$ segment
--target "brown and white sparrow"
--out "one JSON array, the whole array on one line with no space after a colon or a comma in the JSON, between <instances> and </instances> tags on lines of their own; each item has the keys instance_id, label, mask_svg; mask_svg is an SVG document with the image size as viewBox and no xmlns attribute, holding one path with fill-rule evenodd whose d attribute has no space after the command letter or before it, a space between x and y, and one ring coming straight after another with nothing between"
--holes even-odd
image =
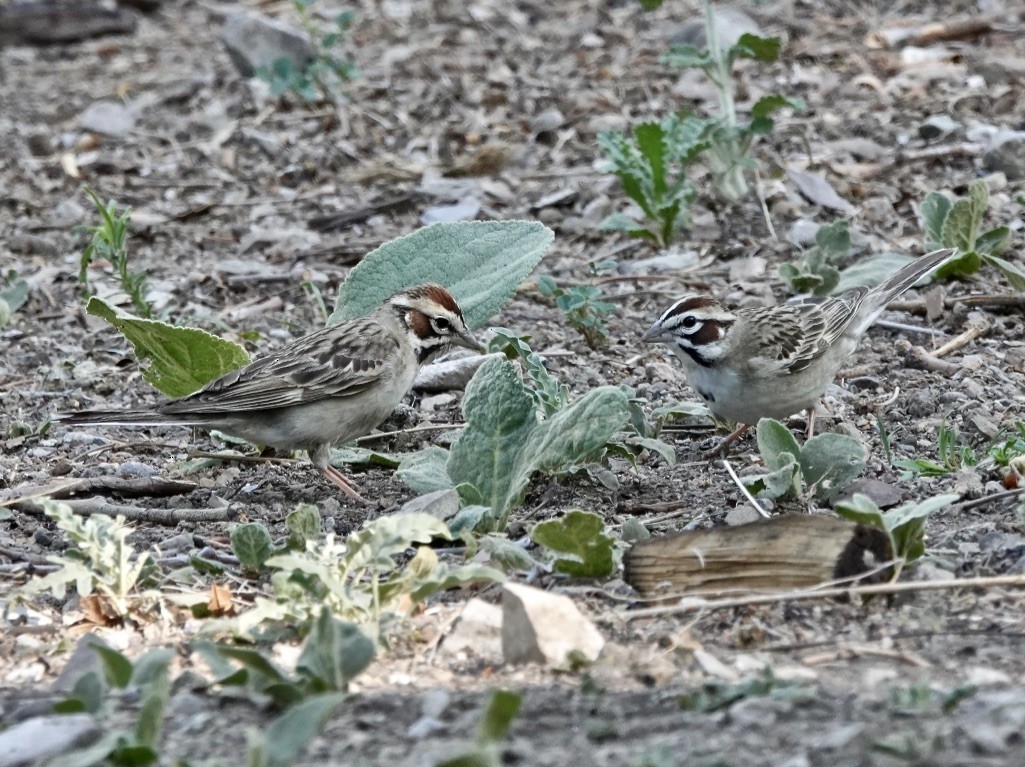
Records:
<instances>
[{"instance_id":1,"label":"brown and white sparrow","mask_svg":"<svg viewBox=\"0 0 1025 767\"><path fill-rule=\"evenodd\" d=\"M81 425L131 424L138 425L173 425L214 429L256 444L287 451L306 449L316 470L354 499L362 500L339 470L329 464L331 445L367 434L391 414L411 387L421 366L455 344L480 351L480 345L469 332L456 300L440 285L427 284L399 292L366 317L324 327L271 354L211 382L193 394L142 410L92 410L58 415L54 420Z\"/></svg>"},{"instance_id":2,"label":"brown and white sparrow","mask_svg":"<svg viewBox=\"0 0 1025 767\"><path fill-rule=\"evenodd\" d=\"M713 456L761 418L782 419L806 409L811 410L855 349L865 331L878 318L887 304L954 256L956 250L946 249L928 253L902 268L874 288L855 288L835 297L806 299L774 307L728 310L712 297L690 295L677 300L645 333L642 340L665 342L680 358L689 382L715 415L743 425L712 452Z\"/></svg>"}]
</instances>

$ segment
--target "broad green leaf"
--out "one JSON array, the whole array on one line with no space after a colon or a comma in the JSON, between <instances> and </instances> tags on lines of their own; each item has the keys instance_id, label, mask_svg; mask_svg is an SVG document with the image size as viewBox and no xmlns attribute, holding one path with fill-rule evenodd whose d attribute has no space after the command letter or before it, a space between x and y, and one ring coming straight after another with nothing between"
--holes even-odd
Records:
<instances>
[{"instance_id":1,"label":"broad green leaf","mask_svg":"<svg viewBox=\"0 0 1025 767\"><path fill-rule=\"evenodd\" d=\"M856 492L852 498L836 504L835 509L836 513L843 518L855 523L886 531L888 530L882 511L878 507L868 496Z\"/></svg>"},{"instance_id":2,"label":"broad green leaf","mask_svg":"<svg viewBox=\"0 0 1025 767\"><path fill-rule=\"evenodd\" d=\"M322 521L318 508L311 504L302 503L286 516L285 524L290 533L290 540L293 548L305 549L306 541L317 539L320 534Z\"/></svg>"},{"instance_id":3,"label":"broad green leaf","mask_svg":"<svg viewBox=\"0 0 1025 767\"><path fill-rule=\"evenodd\" d=\"M659 8L666 0L639 0L643 10L648 11L655 10Z\"/></svg>"},{"instance_id":4,"label":"broad green leaf","mask_svg":"<svg viewBox=\"0 0 1025 767\"><path fill-rule=\"evenodd\" d=\"M672 469L676 464L676 453L673 446L659 439L632 435L624 441L629 445L636 445L649 451L658 454Z\"/></svg>"},{"instance_id":5,"label":"broad green leaf","mask_svg":"<svg viewBox=\"0 0 1025 767\"><path fill-rule=\"evenodd\" d=\"M345 693L328 693L310 697L293 706L267 726L263 734L266 767L293 767L308 744L321 730L334 711L345 699Z\"/></svg>"},{"instance_id":6,"label":"broad green leaf","mask_svg":"<svg viewBox=\"0 0 1025 767\"><path fill-rule=\"evenodd\" d=\"M895 530L913 520L924 518L937 511L947 507L958 500L959 496L955 494L941 494L917 503L904 504L883 514L886 526L889 530Z\"/></svg>"},{"instance_id":7,"label":"broad green leaf","mask_svg":"<svg viewBox=\"0 0 1025 767\"><path fill-rule=\"evenodd\" d=\"M355 447L331 447L330 454L331 465L340 468L345 465L354 465L379 466L394 469L400 465L403 456L387 453L383 453L365 448Z\"/></svg>"},{"instance_id":8,"label":"broad green leaf","mask_svg":"<svg viewBox=\"0 0 1025 767\"><path fill-rule=\"evenodd\" d=\"M919 206L919 213L927 238L927 245L926 250L933 250L943 247L943 226L952 206L951 200L940 192L930 192Z\"/></svg>"},{"instance_id":9,"label":"broad green leaf","mask_svg":"<svg viewBox=\"0 0 1025 767\"><path fill-rule=\"evenodd\" d=\"M964 277L969 276L975 273L981 268L982 262L982 258L976 251L970 251L948 262L934 272L935 279L942 280L952 277Z\"/></svg>"},{"instance_id":10,"label":"broad green leaf","mask_svg":"<svg viewBox=\"0 0 1025 767\"><path fill-rule=\"evenodd\" d=\"M746 58L766 62L775 61L778 57L781 43L779 38L763 38L750 33L744 33L733 46L726 51L727 58L731 61L735 58Z\"/></svg>"},{"instance_id":11,"label":"broad green leaf","mask_svg":"<svg viewBox=\"0 0 1025 767\"><path fill-rule=\"evenodd\" d=\"M615 568L613 558L614 540L604 532L604 521L598 514L573 509L560 519L549 520L536 525L531 533L531 539L556 555L553 565L555 570L574 577L596 578L611 575Z\"/></svg>"},{"instance_id":12,"label":"broad green leaf","mask_svg":"<svg viewBox=\"0 0 1025 767\"><path fill-rule=\"evenodd\" d=\"M821 226L815 235L816 245L827 263L835 263L847 256L850 250L851 242L848 221L843 218L832 223Z\"/></svg>"},{"instance_id":13,"label":"broad green leaf","mask_svg":"<svg viewBox=\"0 0 1025 767\"><path fill-rule=\"evenodd\" d=\"M107 688L103 678L97 670L92 670L77 678L68 697L53 706L53 712L63 714L86 712L95 714L101 711L106 696Z\"/></svg>"},{"instance_id":14,"label":"broad green leaf","mask_svg":"<svg viewBox=\"0 0 1025 767\"><path fill-rule=\"evenodd\" d=\"M866 464L866 451L863 445L851 437L845 435L832 433L824 433L808 439L802 447L799 457L803 481L815 489L817 497L826 498L845 488L864 471Z\"/></svg>"},{"instance_id":15,"label":"broad green leaf","mask_svg":"<svg viewBox=\"0 0 1025 767\"><path fill-rule=\"evenodd\" d=\"M767 117L779 109L788 107L796 111L802 112L807 110L807 106L803 99L788 97L778 94L770 94L762 97L753 105L751 111L752 117L756 118Z\"/></svg>"},{"instance_id":16,"label":"broad green leaf","mask_svg":"<svg viewBox=\"0 0 1025 767\"><path fill-rule=\"evenodd\" d=\"M384 244L366 256L350 273L340 290L336 307L328 322L334 323L367 315L394 293L410 287L429 282L439 283L449 289L459 303L468 326L472 329L483 325L507 304L520 284L536 266L553 241L554 233L539 222L517 221L436 223Z\"/></svg>"},{"instance_id":17,"label":"broad green leaf","mask_svg":"<svg viewBox=\"0 0 1025 767\"><path fill-rule=\"evenodd\" d=\"M1014 289L1020 291L1025 291L1025 272L1013 263L1002 258L992 255L981 256L985 261L999 270L1005 277Z\"/></svg>"},{"instance_id":18,"label":"broad green leaf","mask_svg":"<svg viewBox=\"0 0 1025 767\"><path fill-rule=\"evenodd\" d=\"M489 506L477 505L471 505L462 509L452 518L448 522L448 526L454 537L459 537L464 532L482 532L492 529L495 521L493 510Z\"/></svg>"},{"instance_id":19,"label":"broad green leaf","mask_svg":"<svg viewBox=\"0 0 1025 767\"><path fill-rule=\"evenodd\" d=\"M158 753L151 745L141 745L130 743L123 743L112 751L109 758L109 762L123 767L142 767L156 763L160 757Z\"/></svg>"},{"instance_id":20,"label":"broad green leaf","mask_svg":"<svg viewBox=\"0 0 1025 767\"><path fill-rule=\"evenodd\" d=\"M971 224L971 228L976 238L980 231L983 219L989 207L989 191L987 183L984 179L976 179L969 187L968 199L971 204L972 215Z\"/></svg>"},{"instance_id":21,"label":"broad green leaf","mask_svg":"<svg viewBox=\"0 0 1025 767\"><path fill-rule=\"evenodd\" d=\"M90 647L99 657L102 663L106 680L113 688L125 688L130 682L132 678L133 667L131 661L121 653L105 644L96 641L90 643Z\"/></svg>"},{"instance_id":22,"label":"broad green leaf","mask_svg":"<svg viewBox=\"0 0 1025 767\"><path fill-rule=\"evenodd\" d=\"M496 690L491 695L486 709L479 723L477 737L479 743L496 743L505 739L513 722L520 712L522 697L517 693L506 690Z\"/></svg>"},{"instance_id":23,"label":"broad green leaf","mask_svg":"<svg viewBox=\"0 0 1025 767\"><path fill-rule=\"evenodd\" d=\"M180 397L192 393L211 381L249 363L250 359L246 351L239 345L196 328L175 327L163 322L140 318L112 306L93 295L86 306L87 313L102 318L116 328L131 342L142 365L142 375L145 380L169 397Z\"/></svg>"},{"instance_id":24,"label":"broad green leaf","mask_svg":"<svg viewBox=\"0 0 1025 767\"><path fill-rule=\"evenodd\" d=\"M641 540L645 540L651 537L650 533L643 523L642 523L635 517L631 516L624 521L621 528L621 537L624 542L629 543L633 543Z\"/></svg>"},{"instance_id":25,"label":"broad green leaf","mask_svg":"<svg viewBox=\"0 0 1025 767\"><path fill-rule=\"evenodd\" d=\"M782 453L782 466L772 471L757 475L741 477L742 482L757 498L776 499L797 493L800 485L800 473L797 458L787 453Z\"/></svg>"},{"instance_id":26,"label":"broad green leaf","mask_svg":"<svg viewBox=\"0 0 1025 767\"><path fill-rule=\"evenodd\" d=\"M67 752L56 756L42 763L47 767L90 767L109 764L108 757L117 750L124 740L124 732L120 730L114 730L102 734L97 741L88 745L79 747Z\"/></svg>"},{"instance_id":27,"label":"broad green leaf","mask_svg":"<svg viewBox=\"0 0 1025 767\"><path fill-rule=\"evenodd\" d=\"M505 580L505 576L503 572L497 569L474 563L469 563L454 568L442 563L435 567L429 575L420 579L416 587L409 592L409 597L414 605L439 592L475 583L490 583L501 582Z\"/></svg>"},{"instance_id":28,"label":"broad green leaf","mask_svg":"<svg viewBox=\"0 0 1025 767\"><path fill-rule=\"evenodd\" d=\"M635 127L634 132L638 148L648 164L651 175L653 194L658 197L664 195L666 188L666 161L665 156L664 133L661 125L657 123L644 123Z\"/></svg>"},{"instance_id":29,"label":"broad green leaf","mask_svg":"<svg viewBox=\"0 0 1025 767\"><path fill-rule=\"evenodd\" d=\"M792 463L784 457L789 453L796 461L800 455L800 447L796 439L783 423L772 419L764 418L759 421L756 430L756 440L758 448L767 469L774 471Z\"/></svg>"},{"instance_id":30,"label":"broad green leaf","mask_svg":"<svg viewBox=\"0 0 1025 767\"><path fill-rule=\"evenodd\" d=\"M943 247L954 247L966 253L972 253L978 232L975 222L975 216L974 207L971 201L966 199L958 199L952 206L941 229Z\"/></svg>"},{"instance_id":31,"label":"broad green leaf","mask_svg":"<svg viewBox=\"0 0 1025 767\"><path fill-rule=\"evenodd\" d=\"M705 404L694 402L677 402L669 405L662 406L655 408L652 412L652 419L656 421L668 421L691 417L702 418L712 418L711 412Z\"/></svg>"},{"instance_id":32,"label":"broad green leaf","mask_svg":"<svg viewBox=\"0 0 1025 767\"><path fill-rule=\"evenodd\" d=\"M417 493L421 495L456 486L448 474L449 451L439 446L431 446L423 450L408 456L403 459L395 473L397 477Z\"/></svg>"},{"instance_id":33,"label":"broad green leaf","mask_svg":"<svg viewBox=\"0 0 1025 767\"><path fill-rule=\"evenodd\" d=\"M0 290L0 328L6 323L11 315L19 309L27 300L31 288L29 284L25 279L19 278Z\"/></svg>"},{"instance_id":34,"label":"broad green leaf","mask_svg":"<svg viewBox=\"0 0 1025 767\"><path fill-rule=\"evenodd\" d=\"M375 655L375 644L355 624L337 620L326 607L321 613L308 637L296 665L296 670L320 681L326 690L344 692L348 691L348 684L369 665Z\"/></svg>"},{"instance_id":35,"label":"broad green leaf","mask_svg":"<svg viewBox=\"0 0 1025 767\"><path fill-rule=\"evenodd\" d=\"M873 287L881 283L888 277L899 269L915 260L914 256L890 252L884 252L861 260L842 270L839 274L839 280L832 290L832 294L840 294L857 287Z\"/></svg>"},{"instance_id":36,"label":"broad green leaf","mask_svg":"<svg viewBox=\"0 0 1025 767\"><path fill-rule=\"evenodd\" d=\"M230 539L233 552L245 569L255 573L262 570L268 558L274 553L274 549L269 532L263 524L254 522L237 525L231 529Z\"/></svg>"},{"instance_id":37,"label":"broad green leaf","mask_svg":"<svg viewBox=\"0 0 1025 767\"><path fill-rule=\"evenodd\" d=\"M1001 226L987 231L978 237L975 244L975 250L979 253L985 256L992 256L997 255L1007 248L1010 243L1011 237L1011 233L1009 228L1005 226Z\"/></svg>"},{"instance_id":38,"label":"broad green leaf","mask_svg":"<svg viewBox=\"0 0 1025 767\"><path fill-rule=\"evenodd\" d=\"M489 554L491 562L507 571L530 571L537 563L524 548L503 535L493 534L487 534L478 539L479 548Z\"/></svg>"},{"instance_id":39,"label":"broad green leaf","mask_svg":"<svg viewBox=\"0 0 1025 767\"><path fill-rule=\"evenodd\" d=\"M484 363L467 386L462 405L467 424L459 435L451 450L448 463L448 474L455 483L468 482L480 490L483 500L502 518L512 506L518 504L533 474L540 471L552 474L563 472L599 451L629 418L629 399L620 388L608 386L595 388L542 422L538 418L535 403L521 380L515 364L505 359L493 359Z\"/></svg>"},{"instance_id":40,"label":"broad green leaf","mask_svg":"<svg viewBox=\"0 0 1025 767\"><path fill-rule=\"evenodd\" d=\"M135 745L153 748L158 744L163 723L164 709L170 693L169 666L175 652L169 648L162 648L148 653L137 662L133 680L142 689L142 701L134 729Z\"/></svg>"}]
</instances>

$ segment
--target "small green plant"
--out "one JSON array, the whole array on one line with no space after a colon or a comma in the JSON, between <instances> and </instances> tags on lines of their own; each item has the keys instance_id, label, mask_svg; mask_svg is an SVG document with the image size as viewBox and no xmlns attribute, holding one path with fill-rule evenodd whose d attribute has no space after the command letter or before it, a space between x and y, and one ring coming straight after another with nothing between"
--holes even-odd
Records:
<instances>
[{"instance_id":1,"label":"small green plant","mask_svg":"<svg viewBox=\"0 0 1025 767\"><path fill-rule=\"evenodd\" d=\"M918 503L908 503L883 513L871 499L864 495L855 493L852 499L837 503L835 510L838 515L853 522L878 529L887 535L892 556L898 562L893 572L892 580L897 580L904 566L920 558L925 552L925 519L929 515L948 506L959 498L955 494L939 495Z\"/></svg>"},{"instance_id":2,"label":"small green plant","mask_svg":"<svg viewBox=\"0 0 1025 767\"><path fill-rule=\"evenodd\" d=\"M540 413L545 417L549 417L568 403L570 398L569 387L561 383L549 373L544 363L544 358L532 350L528 344L529 337L518 337L505 328L495 328L495 334L489 342L488 349L489 353L501 352L511 360L521 360L532 385L527 388L537 403Z\"/></svg>"},{"instance_id":3,"label":"small green plant","mask_svg":"<svg viewBox=\"0 0 1025 767\"><path fill-rule=\"evenodd\" d=\"M780 39L759 37L748 33L743 34L735 44L724 50L718 38L714 10L710 0L704 1L707 48L703 50L691 45L674 45L662 58L662 63L679 68L696 68L702 70L716 88L719 98L719 115L697 122L701 129L694 139L707 145L708 163L717 186L727 200L738 200L749 192L745 172L757 167L751 153L757 137L771 132L774 126L772 113L786 107L803 111L806 107L802 100L773 94L763 96L752 106L750 120L742 121L738 118L734 97L733 67L737 59L743 58L763 62L774 62L779 57Z\"/></svg>"},{"instance_id":4,"label":"small green plant","mask_svg":"<svg viewBox=\"0 0 1025 767\"><path fill-rule=\"evenodd\" d=\"M957 248L959 255L939 269L935 275L937 279L968 276L978 271L986 263L1001 272L1015 290L1025 290L1025 273L1018 266L999 256L1010 244L1011 233L1008 227L1002 226L981 233L982 222L989 208L989 192L985 180L979 179L970 184L968 197L951 199L936 191L928 194L919 207L919 213L924 231L926 251L949 247Z\"/></svg>"},{"instance_id":5,"label":"small green plant","mask_svg":"<svg viewBox=\"0 0 1025 767\"><path fill-rule=\"evenodd\" d=\"M744 484L759 498L774 499L788 497L794 498L813 495L820 499L826 499L844 489L864 470L866 463L866 450L858 441L844 435L829 433L814 436L801 446L784 424L772 419L761 419L757 426L757 443L766 471L758 474L742 477Z\"/></svg>"},{"instance_id":6,"label":"small green plant","mask_svg":"<svg viewBox=\"0 0 1025 767\"><path fill-rule=\"evenodd\" d=\"M518 715L521 707L521 696L514 692L503 690L496 690L492 694L478 724L475 744L473 748L454 758L436 762L434 767L501 767L504 763L501 754L501 744L507 737L512 724Z\"/></svg>"},{"instance_id":7,"label":"small green plant","mask_svg":"<svg viewBox=\"0 0 1025 767\"><path fill-rule=\"evenodd\" d=\"M19 276L13 268L0 278L0 328L7 324L13 314L27 301L31 288L28 282Z\"/></svg>"},{"instance_id":8,"label":"small green plant","mask_svg":"<svg viewBox=\"0 0 1025 767\"><path fill-rule=\"evenodd\" d=\"M988 455L997 466L1007 467L1018 457L1025 456L1025 423L1019 421L1014 423L1014 432L1004 437L998 435L988 449Z\"/></svg>"},{"instance_id":9,"label":"small green plant","mask_svg":"<svg viewBox=\"0 0 1025 767\"><path fill-rule=\"evenodd\" d=\"M392 625L415 605L439 591L470 583L504 580L503 574L495 570L471 563L453 568L439 561L437 555L428 545L432 540L453 538L445 523L425 513L380 517L340 541L331 533L322 541L303 533L304 550L273 549L268 532L260 525L241 526L233 532L232 542L238 556L250 570L270 568L274 598L257 597L254 609L226 622L236 633L245 636L261 624L298 627L301 633L308 629L324 607L341 620L351 621L384 642ZM421 544L413 557L401 566L398 560L416 544Z\"/></svg>"},{"instance_id":10,"label":"small green plant","mask_svg":"<svg viewBox=\"0 0 1025 767\"><path fill-rule=\"evenodd\" d=\"M600 386L546 416L539 412L538 399L521 377L516 365L510 360L494 359L484 362L467 386L462 405L466 424L450 451L435 447L404 460L398 475L419 493L455 486L465 507L450 523L453 530L505 531L510 511L521 503L530 481L537 472L555 476L572 472L601 458L607 445L631 418L630 394L620 387Z\"/></svg>"},{"instance_id":11,"label":"small green plant","mask_svg":"<svg viewBox=\"0 0 1025 767\"><path fill-rule=\"evenodd\" d=\"M625 194L639 206L648 220L644 224L624 214L613 214L600 223L601 229L621 232L666 247L674 240L679 230L690 228L689 206L696 194L686 179L686 167L695 160L708 143L701 137L706 127L702 121L673 114L656 123L652 122L636 126L631 134L606 132L599 135L597 142L611 164L611 172L619 177Z\"/></svg>"},{"instance_id":12,"label":"small green plant","mask_svg":"<svg viewBox=\"0 0 1025 767\"><path fill-rule=\"evenodd\" d=\"M831 224L820 227L816 234L815 245L805 250L797 261L780 265L779 274L782 280L796 293L809 293L819 296L830 295L837 286L840 280L839 266L849 255L851 242L848 221L839 220Z\"/></svg>"},{"instance_id":13,"label":"small green plant","mask_svg":"<svg viewBox=\"0 0 1025 767\"><path fill-rule=\"evenodd\" d=\"M554 279L548 276L538 276L537 281L538 290L543 296L554 299L557 307L563 311L570 326L582 334L586 342L592 349L607 346L609 341L608 332L605 324L606 318L616 310L615 304L600 300L604 292L596 286L575 286L564 289L558 287Z\"/></svg>"},{"instance_id":14,"label":"small green plant","mask_svg":"<svg viewBox=\"0 0 1025 767\"><path fill-rule=\"evenodd\" d=\"M65 714L88 712L101 719L109 717L117 709L111 693L129 694L137 699L137 716L131 729L117 728L106 732L93 743L66 756L46 763L55 767L65 764L86 767L103 764L126 765L156 764L160 757L158 749L164 718L164 709L170 694L169 667L175 653L170 649L152 650L139 658L134 664L122 654L96 641L91 647L101 659L102 669L88 671L77 679L69 696L55 705L55 712Z\"/></svg>"},{"instance_id":15,"label":"small green plant","mask_svg":"<svg viewBox=\"0 0 1025 767\"><path fill-rule=\"evenodd\" d=\"M610 576L615 570L615 540L605 532L604 520L598 514L573 509L560 518L538 523L530 533L531 540L555 556L552 565L554 571L574 577L597 578Z\"/></svg>"},{"instance_id":16,"label":"small green plant","mask_svg":"<svg viewBox=\"0 0 1025 767\"><path fill-rule=\"evenodd\" d=\"M779 680L774 675L770 667L766 666L761 673L750 675L735 683L731 683L719 680L709 680L694 690L683 695L679 699L680 707L686 710L708 713L726 710L741 700L753 697L769 697L780 700L795 701L809 696L809 691L798 683Z\"/></svg>"},{"instance_id":17,"label":"small green plant","mask_svg":"<svg viewBox=\"0 0 1025 767\"><path fill-rule=\"evenodd\" d=\"M88 280L88 270L95 258L105 259L111 264L122 287L142 316L146 318L152 318L152 308L146 298L147 278L145 272L134 272L129 269L129 258L126 246L127 229L131 218L132 207L126 206L119 213L117 203L112 200L105 205L93 191L86 187L85 192L90 197L101 217L100 223L90 229L91 240L84 250L80 259L79 282L82 286L84 295L88 297L91 293Z\"/></svg>"},{"instance_id":18,"label":"small green plant","mask_svg":"<svg viewBox=\"0 0 1025 767\"><path fill-rule=\"evenodd\" d=\"M921 476L931 477L942 476L979 464L979 459L972 447L960 443L959 433L956 428L947 424L945 419L940 427L938 435L938 450L939 462L922 458L894 461L893 466L906 470L900 481L904 481Z\"/></svg>"},{"instance_id":19,"label":"small green plant","mask_svg":"<svg viewBox=\"0 0 1025 767\"><path fill-rule=\"evenodd\" d=\"M85 597L95 593L105 598L119 616L128 614L130 597L136 594L137 588L153 584L159 569L149 553L138 553L126 540L135 531L126 525L123 516L112 518L101 515L93 515L83 519L74 513L68 505L48 500L42 503L45 515L55 521L58 529L63 530L73 545L63 555L47 557L52 564L60 565L61 569L26 584L22 592L29 594L50 590L57 598L63 598L68 584L75 584L79 596Z\"/></svg>"},{"instance_id":20,"label":"small green plant","mask_svg":"<svg viewBox=\"0 0 1025 767\"><path fill-rule=\"evenodd\" d=\"M303 27L313 44L315 50L313 58L301 69L288 57L277 58L271 65L258 68L255 75L269 84L273 96L280 96L289 92L310 103L326 100L333 101L341 84L355 78L358 72L354 61L342 55L341 50L346 35L354 19L354 14L349 11L342 12L335 17L330 28L325 30L311 16L310 8L317 0L293 0L293 6Z\"/></svg>"},{"instance_id":21,"label":"small green plant","mask_svg":"<svg viewBox=\"0 0 1025 767\"><path fill-rule=\"evenodd\" d=\"M375 642L352 623L336 619L326 606L315 620L297 661L294 678L279 669L258 648L200 642L196 647L216 675L216 683L225 686L242 686L269 697L278 709L287 709L312 696L327 693L344 693L348 691L349 683L368 666L374 657L376 649Z\"/></svg>"}]
</instances>

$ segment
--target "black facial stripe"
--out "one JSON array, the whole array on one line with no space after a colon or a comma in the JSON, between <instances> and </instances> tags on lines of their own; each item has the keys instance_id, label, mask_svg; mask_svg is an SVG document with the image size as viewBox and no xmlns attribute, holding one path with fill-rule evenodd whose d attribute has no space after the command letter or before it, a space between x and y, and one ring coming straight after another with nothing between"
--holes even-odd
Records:
<instances>
[{"instance_id":1,"label":"black facial stripe","mask_svg":"<svg viewBox=\"0 0 1025 767\"><path fill-rule=\"evenodd\" d=\"M685 353L698 364L703 367L711 367L712 362L704 358L696 348L681 340L677 340L677 346L681 351Z\"/></svg>"}]
</instances>

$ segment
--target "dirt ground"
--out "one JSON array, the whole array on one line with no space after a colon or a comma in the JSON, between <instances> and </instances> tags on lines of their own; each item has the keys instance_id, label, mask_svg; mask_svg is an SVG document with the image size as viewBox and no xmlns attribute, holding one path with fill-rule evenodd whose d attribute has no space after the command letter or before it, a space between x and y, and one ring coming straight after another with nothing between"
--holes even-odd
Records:
<instances>
[{"instance_id":1,"label":"dirt ground","mask_svg":"<svg viewBox=\"0 0 1025 767\"><path fill-rule=\"evenodd\" d=\"M679 244L680 266L660 271L653 248L596 230L596 222L626 203L614 177L603 172L595 136L682 108L714 109L715 95L699 80L657 62L669 36L700 13L695 3L670 0L653 14L626 0L357 2L351 49L360 69L341 111L272 105L238 74L216 37L233 4L166 0L133 33L56 46L9 46L0 54L0 271L15 270L34 284L30 300L0 331L0 492L75 477L147 472L199 482L188 495L132 501L153 508L230 506L236 518L260 521L282 536L284 515L300 502L316 503L339 534L356 528L369 513L333 493L302 465L211 463L184 475L190 451L218 449L208 436L172 430L39 430L53 412L154 401L122 336L84 313L76 276L90 205L81 188L132 206L131 263L148 271L158 313L245 342L253 354L265 353L324 321L309 284L329 302L352 264L377 245L418 228L424 211L471 197L480 202L479 218L541 220L556 231L555 243L538 270L565 284L591 283L590 263L615 262L596 279L615 306L607 349L590 350L549 301L527 286L493 323L527 336L576 395L601 384L629 384L652 406L696 398L666 350L640 345L639 336L676 295L707 290L737 304L785 299L775 267L794 258L793 226L840 216L801 197L780 165L821 172L858 209L851 221L861 251L922 251L915 205L934 188L963 193L983 171L978 126L1021 129L1025 113L1024 8L1014 2L770 2L742 7L785 45L779 63L740 66L741 104L771 91L804 98L808 114L780 114L775 132L759 145L762 197L725 205L698 172L694 227ZM922 593L860 605L823 601L629 621L622 580L581 585L543 576L538 583L573 595L593 616L609 643L597 665L580 674L501 666L500 658L435 651L469 593L452 593L411 619L414 630L376 661L306 754L302 764L430 765L469 741L487 691L502 686L524 692L524 705L502 757L505 764L564 765L583 757L598 765L993 765L1025 762L1025 625L1020 591ZM977 450L1025 416L1025 322L1020 311L950 305L934 319L891 310L884 319L939 331L939 336L875 327L827 396L819 428L859 436L872 451L867 473L917 501L945 491L976 501L1004 490L992 466L904 482L885 458L876 422L887 424L894 459L936 457L937 431L945 418ZM614 525L635 514L656 535L719 523L744 500L722 466L701 461L712 431L692 428L670 434L679 462L673 470L651 455L635 467L614 461L615 491L582 476L535 483L513 522L513 533L571 508L593 509ZM1025 541L1013 498L930 517L922 578L1025 573ZM74 598L34 606L53 626L30 632L11 604L0 642L0 723L17 721L48 692L86 625ZM163 749L167 757L239 759L248 729L272 715L246 700L191 691L185 683L173 696ZM0 597L7 601L31 564L67 545L48 519L19 510L0 522ZM988 34L928 44L920 58L864 45L872 30L979 15L979 5L996 20ZM778 681L772 695L747 697L718 711L684 710L679 698L710 681L733 682L768 665ZM951 376L907 366L900 340L937 348L981 314L990 330L947 357L960 368ZM131 655L162 644L182 648L198 625L171 621L98 632ZM1013 228L1012 258L1022 264L1022 183L991 176L991 224ZM137 106L137 123L122 139L83 132L78 116L102 98ZM368 515L388 514L414 494L379 467L356 475L363 494L381 499ZM137 547L158 545L185 531L214 546L228 540L226 522L172 526L142 525L132 540ZM411 394L409 425L459 422L459 392L437 398ZM318 232L317 219L416 191L411 204L361 217L341 231ZM947 297L1011 293L1002 276L990 269L946 285ZM470 160L482 145L499 149L504 165L492 175L448 179L441 174ZM948 113L960 126L953 134L926 142L917 128L935 113ZM419 432L380 443L391 452L426 447L434 435ZM753 467L757 454L750 438L731 454L737 468ZM245 5L288 20L289 2L252 2ZM92 277L100 293L118 298L114 281L99 268ZM948 712L942 705L958 689L967 697ZM926 688L933 693L910 705L907 691ZM497 602L498 588L475 592Z\"/></svg>"}]
</instances>

